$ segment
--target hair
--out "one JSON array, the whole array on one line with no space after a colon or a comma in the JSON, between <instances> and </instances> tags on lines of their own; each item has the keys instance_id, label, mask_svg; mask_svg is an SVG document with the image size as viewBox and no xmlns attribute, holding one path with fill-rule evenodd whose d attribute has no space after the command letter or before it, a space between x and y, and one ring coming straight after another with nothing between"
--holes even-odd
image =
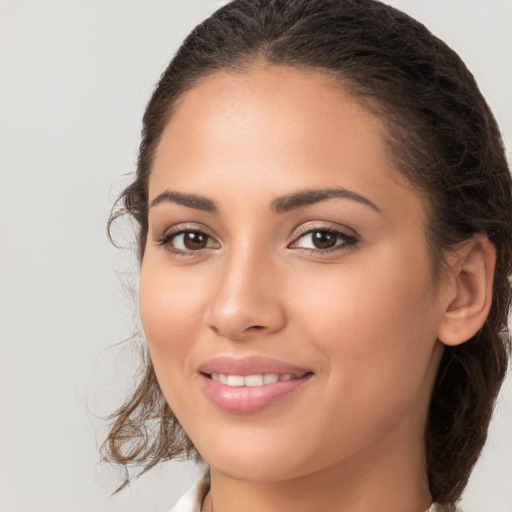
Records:
<instances>
[{"instance_id":1,"label":"hair","mask_svg":"<svg viewBox=\"0 0 512 512\"><path fill-rule=\"evenodd\" d=\"M246 72L254 62L325 72L337 78L341 88L358 98L361 103L380 115L387 127L388 147L399 172L430 201L427 234L435 273L443 270L444 255L474 234L485 234L497 250L491 310L482 328L466 343L445 348L433 390L425 433L426 468L433 501L452 507L460 497L485 442L497 394L507 372L510 353L510 334L506 325L511 303L512 241L512 184L501 136L495 120L474 79L458 55L418 22L397 9L373 0L234 0L216 11L189 34L162 75L147 106L143 119L142 137L135 179L122 193L112 211L108 225L127 213L138 223L138 259L143 260L148 227L148 183L155 149L180 97L206 77L220 71ZM126 471L122 489L130 480L128 468L138 466L141 474L159 462L185 456L202 460L161 394L150 358L146 355L145 370L134 393L111 417L111 430L102 447L105 460L123 465Z\"/></svg>"}]
</instances>

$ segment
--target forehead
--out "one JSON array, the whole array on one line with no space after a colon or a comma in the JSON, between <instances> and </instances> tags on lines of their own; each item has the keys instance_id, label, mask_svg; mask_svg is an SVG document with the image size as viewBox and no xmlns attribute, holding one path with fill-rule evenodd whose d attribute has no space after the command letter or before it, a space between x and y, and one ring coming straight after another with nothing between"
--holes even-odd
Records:
<instances>
[{"instance_id":1,"label":"forehead","mask_svg":"<svg viewBox=\"0 0 512 512\"><path fill-rule=\"evenodd\" d=\"M268 143L274 140L280 143L302 136L309 138L317 145L323 137L328 142L335 137L341 143L348 131L365 132L376 136L372 142L379 144L384 129L380 119L363 108L355 97L345 91L341 81L330 74L312 70L303 70L288 66L277 66L266 64L253 64L250 69L239 72L222 71L206 77L179 98L173 110L173 114L165 131L174 135L184 131L197 139L206 134L210 140L216 132L216 142L225 144L229 141L238 142L241 138L247 143ZM259 139L261 127L266 129L264 141ZM321 125L324 129L319 131Z\"/></svg>"},{"instance_id":2,"label":"forehead","mask_svg":"<svg viewBox=\"0 0 512 512\"><path fill-rule=\"evenodd\" d=\"M257 64L242 72L219 72L205 78L180 97L156 150L149 185L150 200L167 188L176 188L180 191L207 194L212 190L219 190L219 185L240 195L247 187L277 195L287 194L293 188L336 186L362 190L368 195L393 195L404 180L396 170L389 156L384 125L381 119L361 105L359 101L344 90L342 83L327 73L284 66Z\"/></svg>"}]
</instances>

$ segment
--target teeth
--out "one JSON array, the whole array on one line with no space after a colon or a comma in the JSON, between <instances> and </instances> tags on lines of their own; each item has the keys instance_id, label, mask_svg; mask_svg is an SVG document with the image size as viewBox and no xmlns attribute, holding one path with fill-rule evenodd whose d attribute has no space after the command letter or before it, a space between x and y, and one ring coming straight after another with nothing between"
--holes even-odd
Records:
<instances>
[{"instance_id":1,"label":"teeth","mask_svg":"<svg viewBox=\"0 0 512 512\"><path fill-rule=\"evenodd\" d=\"M212 373L211 376L212 380L223 383L223 384L227 384L227 375L223 374L216 373Z\"/></svg>"},{"instance_id":2,"label":"teeth","mask_svg":"<svg viewBox=\"0 0 512 512\"><path fill-rule=\"evenodd\" d=\"M265 374L263 377L263 383L266 384L272 384L278 381L278 375L276 374Z\"/></svg>"},{"instance_id":3,"label":"teeth","mask_svg":"<svg viewBox=\"0 0 512 512\"><path fill-rule=\"evenodd\" d=\"M226 384L229 386L237 387L244 386L245 380L243 376L235 375L228 375Z\"/></svg>"},{"instance_id":4,"label":"teeth","mask_svg":"<svg viewBox=\"0 0 512 512\"><path fill-rule=\"evenodd\" d=\"M293 380L297 377L292 374L257 374L245 376L237 375L231 375L216 373L212 373L211 378L212 380L234 387L238 387L245 386L249 387L275 383L279 381L288 381Z\"/></svg>"},{"instance_id":5,"label":"teeth","mask_svg":"<svg viewBox=\"0 0 512 512\"><path fill-rule=\"evenodd\" d=\"M264 381L264 379L263 375L259 374L257 375L250 375L245 377L245 386L258 386L263 385Z\"/></svg>"}]
</instances>

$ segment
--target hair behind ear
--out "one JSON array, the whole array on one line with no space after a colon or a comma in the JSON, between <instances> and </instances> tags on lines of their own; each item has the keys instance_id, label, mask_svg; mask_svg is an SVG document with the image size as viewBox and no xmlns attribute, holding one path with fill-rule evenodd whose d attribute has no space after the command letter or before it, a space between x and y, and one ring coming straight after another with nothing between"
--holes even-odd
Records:
<instances>
[{"instance_id":1,"label":"hair behind ear","mask_svg":"<svg viewBox=\"0 0 512 512\"><path fill-rule=\"evenodd\" d=\"M487 438L487 427L492 416L495 399L508 369L509 342L507 332L502 332L502 340L498 343L491 323L487 321L493 302L493 285L496 260L496 249L485 234L476 234L461 244L447 256L445 309L438 333L439 340L446 346L440 365L431 400L426 436L427 471L434 500L447 505L456 501L464 489Z\"/></svg>"}]
</instances>

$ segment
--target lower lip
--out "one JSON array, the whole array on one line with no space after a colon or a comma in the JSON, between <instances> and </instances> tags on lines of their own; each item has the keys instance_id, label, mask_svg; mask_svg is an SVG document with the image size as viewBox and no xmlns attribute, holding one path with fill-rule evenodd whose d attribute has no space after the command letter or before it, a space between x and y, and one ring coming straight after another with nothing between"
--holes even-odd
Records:
<instances>
[{"instance_id":1,"label":"lower lip","mask_svg":"<svg viewBox=\"0 0 512 512\"><path fill-rule=\"evenodd\" d=\"M229 412L239 414L250 414L258 412L270 406L296 390L311 379L312 374L307 374L306 376L288 381L279 381L275 383L258 386L246 386L234 387L223 384L201 374L201 382L206 395L219 409Z\"/></svg>"}]
</instances>

